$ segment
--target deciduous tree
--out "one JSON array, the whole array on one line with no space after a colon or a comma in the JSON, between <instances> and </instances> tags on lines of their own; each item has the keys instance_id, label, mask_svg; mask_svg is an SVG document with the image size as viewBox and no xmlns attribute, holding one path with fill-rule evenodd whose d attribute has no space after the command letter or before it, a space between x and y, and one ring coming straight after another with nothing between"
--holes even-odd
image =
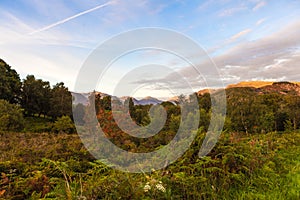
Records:
<instances>
[{"instance_id":1,"label":"deciduous tree","mask_svg":"<svg viewBox=\"0 0 300 200\"><path fill-rule=\"evenodd\" d=\"M21 86L21 83L19 75L15 70L11 69L11 67L5 62L1 59L0 60L0 99L4 99L10 102L11 103L19 103L19 98Z\"/></svg>"}]
</instances>

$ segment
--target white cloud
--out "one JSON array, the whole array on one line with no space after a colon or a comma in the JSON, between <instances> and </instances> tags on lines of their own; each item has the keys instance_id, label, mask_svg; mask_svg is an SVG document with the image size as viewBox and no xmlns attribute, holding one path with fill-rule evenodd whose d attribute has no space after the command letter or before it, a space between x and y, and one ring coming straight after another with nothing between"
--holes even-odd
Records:
<instances>
[{"instance_id":1,"label":"white cloud","mask_svg":"<svg viewBox=\"0 0 300 200\"><path fill-rule=\"evenodd\" d=\"M300 22L295 22L288 25L281 30L258 40L241 43L231 49L223 54L214 58L213 59L220 68L225 70L229 74L238 76L244 79L250 79L255 77L270 78L279 78L284 76L288 79L294 80L296 76L300 81L300 74L296 72L300 70L296 64L298 64L300 59L298 58L299 53L295 49L299 48L300 44ZM233 69L224 68L227 65L241 66Z\"/></svg>"},{"instance_id":2,"label":"white cloud","mask_svg":"<svg viewBox=\"0 0 300 200\"><path fill-rule=\"evenodd\" d=\"M258 26L265 22L266 20L266 18L263 18L261 19L256 22L256 26Z\"/></svg>"},{"instance_id":3,"label":"white cloud","mask_svg":"<svg viewBox=\"0 0 300 200\"><path fill-rule=\"evenodd\" d=\"M210 54L215 53L217 51L229 45L231 45L235 42L240 38L248 34L254 30L250 29L246 29L244 30L243 30L231 36L231 37L220 44L209 49L206 51Z\"/></svg>"},{"instance_id":4,"label":"white cloud","mask_svg":"<svg viewBox=\"0 0 300 200\"><path fill-rule=\"evenodd\" d=\"M56 59L51 59L42 54L39 54L33 49L26 47L21 48L19 45L18 48L12 46L5 47L5 51L0 50L1 57L20 73L23 79L27 74L32 74L40 78L50 81L52 83L64 81L70 87L74 85L74 81L76 77L77 71L81 62L77 59L69 54L62 51L51 51L47 50L48 53L52 55L51 57L56 57ZM44 50L43 48L39 50Z\"/></svg>"},{"instance_id":5,"label":"white cloud","mask_svg":"<svg viewBox=\"0 0 300 200\"><path fill-rule=\"evenodd\" d=\"M0 26L0 53L1 59L3 59L20 73L22 79L29 74L33 74L37 77L51 82L52 84L63 81L71 88L73 87L77 72L84 57L78 53L74 53L74 46L86 45L84 41L74 41L70 35L60 32L51 30L34 35L29 35L26 33L33 31L32 27L12 14L7 12L2 12L1 15L0 22L2 26Z\"/></svg>"},{"instance_id":6,"label":"white cloud","mask_svg":"<svg viewBox=\"0 0 300 200\"><path fill-rule=\"evenodd\" d=\"M255 11L256 11L263 7L267 4L265 1L261 1L259 2L254 6L252 10Z\"/></svg>"},{"instance_id":7,"label":"white cloud","mask_svg":"<svg viewBox=\"0 0 300 200\"><path fill-rule=\"evenodd\" d=\"M110 1L106 4L98 5L92 8L74 15L74 8L67 8L65 4L60 1L42 2L33 0L28 2L31 6L31 8L41 14L45 11L44 17L48 19L31 19L27 16L23 18L19 17L11 13L0 10L0 52L1 58L7 62L21 74L23 79L28 74L33 74L40 78L53 82L62 81L72 89L78 71L84 61L92 49L102 40L108 36L104 35L108 32L110 24L118 33L122 27L118 25L139 15L146 14L151 15L152 11L159 12L165 7L154 4L150 4L147 0L135 1ZM78 17L93 12L105 6L114 3L114 6L109 6L102 15L96 14L93 19L93 29L86 30L83 23L65 23ZM50 10L55 17L50 17L51 20L60 18L66 15L72 16L48 25L42 25L45 21L49 21L48 15ZM86 9L87 5L75 9L82 10ZM57 12L53 10L55 6L53 5L58 5ZM53 29L54 27L65 24L57 29ZM38 29L32 27L42 27L44 28ZM61 9L67 11L60 13ZM105 19L109 23L103 23ZM90 2L88 6L93 6ZM48 6L49 10L46 11Z\"/></svg>"},{"instance_id":8,"label":"white cloud","mask_svg":"<svg viewBox=\"0 0 300 200\"><path fill-rule=\"evenodd\" d=\"M295 21L291 23L274 33L257 40L241 42L223 53L212 58L220 70L222 81L223 79L225 85L242 80L260 79L263 80L267 79L282 80L283 78L286 80L300 80L299 65L300 67L300 22ZM192 85L199 87L203 81L193 67L188 66L178 71L182 74L189 80ZM212 84L214 79L219 79L220 77L217 77L211 73L210 69L214 67L209 60L205 60L204 62L200 63L198 67L202 70L203 77L210 80ZM165 78L167 80L174 81L173 84L177 84L172 74ZM180 87L180 83L178 83L178 87ZM237 34L237 36L243 34Z\"/></svg>"},{"instance_id":9,"label":"white cloud","mask_svg":"<svg viewBox=\"0 0 300 200\"><path fill-rule=\"evenodd\" d=\"M233 40L236 40L241 37L251 32L253 30L251 29L246 29L242 31L241 31L238 33L234 35L230 38L231 42Z\"/></svg>"},{"instance_id":10,"label":"white cloud","mask_svg":"<svg viewBox=\"0 0 300 200\"><path fill-rule=\"evenodd\" d=\"M247 7L243 5L240 6L227 9L221 11L218 16L221 17L226 17L231 16L239 12L243 11L247 9Z\"/></svg>"}]
</instances>

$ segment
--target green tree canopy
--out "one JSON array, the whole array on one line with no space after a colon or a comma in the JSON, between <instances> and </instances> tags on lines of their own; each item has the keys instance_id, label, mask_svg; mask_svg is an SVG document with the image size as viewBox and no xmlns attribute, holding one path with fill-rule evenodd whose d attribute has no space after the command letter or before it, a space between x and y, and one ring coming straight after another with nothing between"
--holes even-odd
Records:
<instances>
[{"instance_id":1,"label":"green tree canopy","mask_svg":"<svg viewBox=\"0 0 300 200\"><path fill-rule=\"evenodd\" d=\"M32 75L28 75L24 81L23 80L22 89L22 105L28 115L37 114L41 115L42 114L47 115L50 109L49 103L50 105L50 90L51 92L50 83L48 82L42 81L41 79L37 79Z\"/></svg>"},{"instance_id":2,"label":"green tree canopy","mask_svg":"<svg viewBox=\"0 0 300 200\"><path fill-rule=\"evenodd\" d=\"M5 62L1 59L0 60L0 99L4 99L10 102L11 103L18 103L19 101L19 97L20 93L21 83L19 75L15 70L11 69L11 67Z\"/></svg>"},{"instance_id":3,"label":"green tree canopy","mask_svg":"<svg viewBox=\"0 0 300 200\"><path fill-rule=\"evenodd\" d=\"M64 86L64 83L61 82L61 83L56 84L53 88L51 92L50 105L50 110L49 115L54 118L60 117L65 115L70 116L71 116L72 112L72 96L67 87Z\"/></svg>"}]
</instances>

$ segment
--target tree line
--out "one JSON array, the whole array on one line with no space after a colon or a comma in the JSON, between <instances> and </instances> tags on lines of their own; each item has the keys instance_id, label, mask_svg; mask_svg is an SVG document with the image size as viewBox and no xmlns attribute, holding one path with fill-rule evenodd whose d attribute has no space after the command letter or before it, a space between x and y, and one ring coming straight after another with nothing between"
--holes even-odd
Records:
<instances>
[{"instance_id":1,"label":"tree line","mask_svg":"<svg viewBox=\"0 0 300 200\"><path fill-rule=\"evenodd\" d=\"M71 116L72 112L72 98L71 94L68 89L63 82L58 83L52 87L48 81L43 81L42 79L38 79L33 75L28 75L25 79L21 80L19 74L13 69L4 61L0 59L0 98L9 102L9 103L21 105L24 110L25 116L31 116L35 115L42 116L47 116L55 119L62 116L66 115Z\"/></svg>"},{"instance_id":2,"label":"tree line","mask_svg":"<svg viewBox=\"0 0 300 200\"><path fill-rule=\"evenodd\" d=\"M34 75L28 75L25 79L21 80L19 74L7 64L4 60L0 59L0 126L1 124L0 130L5 131L21 131L24 126L24 117L41 117L46 118L54 122L60 118L69 122L68 127L70 124L70 119L63 118L66 117L71 118L72 112L72 96L68 89L63 82L58 83L51 87L50 83L41 79L37 79Z\"/></svg>"},{"instance_id":3,"label":"tree line","mask_svg":"<svg viewBox=\"0 0 300 200\"><path fill-rule=\"evenodd\" d=\"M274 83L275 90L278 86L278 90L263 93L259 93L253 88L232 88L227 90L227 127L229 131L252 133L264 133L276 131L280 132L285 131L289 132L300 128L300 96L293 90L285 90L284 92L279 89L280 85L292 85L292 83Z\"/></svg>"},{"instance_id":4,"label":"tree line","mask_svg":"<svg viewBox=\"0 0 300 200\"><path fill-rule=\"evenodd\" d=\"M284 82L282 83L274 83L274 90L261 92L254 88L250 87L241 87L226 89L226 116L223 131L230 132L258 133L279 132L290 132L300 128L300 96L293 89L285 89L283 92L281 87L288 88L289 85L293 85L292 83ZM161 103L167 112L167 117L166 122L161 132L163 134L152 139L155 139L161 138L164 134L164 137L170 139L171 135L175 136L181 122L182 115L180 107L181 105L170 102L165 102ZM109 123L109 126L103 126L109 129L110 134L116 133L118 129L116 126L112 116L112 110L110 102L113 100L108 96L103 98L96 96L96 113L97 111L99 121L103 124ZM207 131L210 124L212 108L211 105L211 96L209 93L199 94L196 93L198 103L198 107L200 115L198 128L202 130ZM134 105L132 99L128 98L124 103L129 105L129 112L132 119L140 126L147 126L151 121L149 114L149 111L152 105ZM188 102L189 97L181 97L181 99L186 99ZM106 121L111 118L110 122ZM114 126L116 130L112 130ZM163 143L167 143L165 140ZM192 109L190 112L193 113ZM295 87L300 87L295 85Z\"/></svg>"}]
</instances>

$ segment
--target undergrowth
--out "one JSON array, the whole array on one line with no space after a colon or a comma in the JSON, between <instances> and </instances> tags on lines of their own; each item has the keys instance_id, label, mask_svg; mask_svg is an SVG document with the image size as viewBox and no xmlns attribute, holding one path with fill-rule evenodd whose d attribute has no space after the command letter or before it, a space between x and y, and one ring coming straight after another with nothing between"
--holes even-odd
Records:
<instances>
[{"instance_id":1,"label":"undergrowth","mask_svg":"<svg viewBox=\"0 0 300 200\"><path fill-rule=\"evenodd\" d=\"M77 135L67 134L33 133L0 133L0 171L1 175L0 184L0 199L300 199L300 133L274 133L249 135L238 133L223 133L217 144L210 154L202 158L198 157L197 153L200 147L201 142L194 142L184 156L164 169L147 173L139 173L133 174L121 172L109 167L94 159L85 149ZM203 141L204 133L199 133L196 140Z\"/></svg>"}]
</instances>

